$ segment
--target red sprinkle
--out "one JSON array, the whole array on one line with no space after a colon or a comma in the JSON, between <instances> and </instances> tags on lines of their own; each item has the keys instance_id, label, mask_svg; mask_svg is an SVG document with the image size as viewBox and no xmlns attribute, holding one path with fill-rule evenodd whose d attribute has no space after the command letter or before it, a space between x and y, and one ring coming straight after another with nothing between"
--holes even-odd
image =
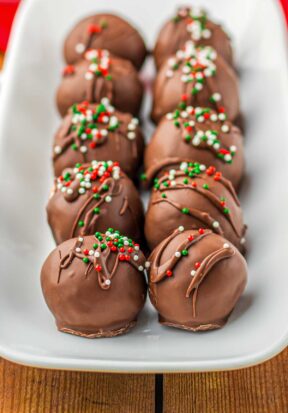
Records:
<instances>
[{"instance_id":1,"label":"red sprinkle","mask_svg":"<svg viewBox=\"0 0 288 413\"><path fill-rule=\"evenodd\" d=\"M173 274L171 270L167 270L166 273L167 276L169 277L173 276L171 275Z\"/></svg>"},{"instance_id":2,"label":"red sprinkle","mask_svg":"<svg viewBox=\"0 0 288 413\"><path fill-rule=\"evenodd\" d=\"M85 256L89 255L89 251L90 250L87 249L83 250L84 255L87 255Z\"/></svg>"},{"instance_id":3,"label":"red sprinkle","mask_svg":"<svg viewBox=\"0 0 288 413\"><path fill-rule=\"evenodd\" d=\"M194 236L192 234L188 236L188 240L191 241L195 240L194 239Z\"/></svg>"},{"instance_id":4,"label":"red sprinkle","mask_svg":"<svg viewBox=\"0 0 288 413\"><path fill-rule=\"evenodd\" d=\"M63 76L66 76L71 75L75 73L75 69L73 65L67 65L63 70Z\"/></svg>"},{"instance_id":5,"label":"red sprinkle","mask_svg":"<svg viewBox=\"0 0 288 413\"><path fill-rule=\"evenodd\" d=\"M205 230L203 228L199 228L198 232L199 232L200 235L204 234Z\"/></svg>"},{"instance_id":6,"label":"red sprinkle","mask_svg":"<svg viewBox=\"0 0 288 413\"><path fill-rule=\"evenodd\" d=\"M95 270L99 272L102 271L102 266L99 264L98 263L95 267Z\"/></svg>"},{"instance_id":7,"label":"red sprinkle","mask_svg":"<svg viewBox=\"0 0 288 413\"><path fill-rule=\"evenodd\" d=\"M200 262L196 262L194 266L195 266L196 270L197 269L200 267L201 263Z\"/></svg>"},{"instance_id":8,"label":"red sprinkle","mask_svg":"<svg viewBox=\"0 0 288 413\"><path fill-rule=\"evenodd\" d=\"M102 31L101 27L95 24L91 24L90 26L89 24L87 31L89 31L87 32L91 34L100 33Z\"/></svg>"}]
</instances>

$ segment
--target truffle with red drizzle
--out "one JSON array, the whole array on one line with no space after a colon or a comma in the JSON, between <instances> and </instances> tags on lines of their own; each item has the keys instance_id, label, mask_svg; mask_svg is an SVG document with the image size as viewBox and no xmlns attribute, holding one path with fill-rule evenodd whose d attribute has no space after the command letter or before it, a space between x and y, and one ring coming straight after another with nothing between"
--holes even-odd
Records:
<instances>
[{"instance_id":1,"label":"truffle with red drizzle","mask_svg":"<svg viewBox=\"0 0 288 413\"><path fill-rule=\"evenodd\" d=\"M139 313L143 307L146 299L145 258L138 244L114 229L110 228L104 233L97 232L93 235L71 239L67 240L52 251L44 263L41 273L41 281L42 289L47 305L55 317L57 327L60 331L88 338L105 337L111 337L128 332L135 325Z\"/></svg>"},{"instance_id":2,"label":"truffle with red drizzle","mask_svg":"<svg viewBox=\"0 0 288 413\"><path fill-rule=\"evenodd\" d=\"M74 28L69 33L64 44L64 55L65 59L68 64L73 64L82 59L86 51L92 48L94 49L103 48L108 50L112 53L124 59L131 61L137 69L140 69L144 61L147 52L144 41L139 33L134 27L121 17L111 14L97 14L85 18L78 22ZM129 42L129 47L126 46Z\"/></svg>"},{"instance_id":3,"label":"truffle with red drizzle","mask_svg":"<svg viewBox=\"0 0 288 413\"><path fill-rule=\"evenodd\" d=\"M239 185L244 172L244 163L243 138L239 128L228 120L225 112L219 113L212 109L188 106L186 108L178 109L162 118L152 137L146 149L144 161L146 174L149 181L160 171L162 167L175 158L187 159L208 165L212 165L228 179L232 182L233 186L237 189Z\"/></svg>"},{"instance_id":4,"label":"truffle with red drizzle","mask_svg":"<svg viewBox=\"0 0 288 413\"><path fill-rule=\"evenodd\" d=\"M94 234L96 230L102 232L106 230L108 226L117 227L123 233L139 242L143 239L143 230L144 218L143 209L139 194L132 182L120 168L118 162L103 162L93 161L89 164L78 164L73 168L64 170L63 174L56 178L54 185L47 207L47 217L55 240L57 244L74 237Z\"/></svg>"},{"instance_id":5,"label":"truffle with red drizzle","mask_svg":"<svg viewBox=\"0 0 288 413\"><path fill-rule=\"evenodd\" d=\"M152 253L149 259L150 264L149 291L151 302L158 311L160 324L191 331L199 331L215 329L223 327L244 290L247 280L247 267L244 258L234 246L222 237L209 230L201 228L197 230L185 230L182 225L158 245Z\"/></svg>"},{"instance_id":6,"label":"truffle with red drizzle","mask_svg":"<svg viewBox=\"0 0 288 413\"><path fill-rule=\"evenodd\" d=\"M240 104L239 101L238 80L234 71L220 55L210 46L201 46L195 47L194 43L190 41L185 43L184 48L177 51L175 55L169 57L161 67L155 79L153 98L153 105L151 117L154 122L158 123L163 116L179 107L180 108L188 106L201 107L210 107L220 112L225 110L229 119L232 121L239 117Z\"/></svg>"},{"instance_id":7,"label":"truffle with red drizzle","mask_svg":"<svg viewBox=\"0 0 288 413\"><path fill-rule=\"evenodd\" d=\"M208 18L206 11L195 6L193 7L180 7L175 16L164 24L158 36L153 53L157 69L168 57L176 52L184 45L186 41L192 40L197 45L212 46L229 64L233 64L233 56L230 38L220 25L216 24Z\"/></svg>"},{"instance_id":8,"label":"truffle with red drizzle","mask_svg":"<svg viewBox=\"0 0 288 413\"><path fill-rule=\"evenodd\" d=\"M53 160L55 177L60 175L65 168L73 166L78 162L83 163L89 162L93 160L118 161L121 167L130 177L134 178L136 174L142 159L144 147L144 139L139 125L139 121L130 114L116 111L107 98L103 98L99 104L90 104L87 102L73 105L64 119L54 138L53 149Z\"/></svg>"},{"instance_id":9,"label":"truffle with red drizzle","mask_svg":"<svg viewBox=\"0 0 288 413\"><path fill-rule=\"evenodd\" d=\"M175 168L171 169L163 170L163 175L159 178L155 178L154 185L147 212L145 222L145 234L150 250L154 248L174 230L176 226L182 225L188 229L207 228L224 237L234 244L242 253L246 250L244 249L246 227L243 222L242 211L235 191L231 183L219 172L217 172L215 167L211 166L207 168L205 165L194 162L183 162L179 165L175 164Z\"/></svg>"},{"instance_id":10,"label":"truffle with red drizzle","mask_svg":"<svg viewBox=\"0 0 288 413\"><path fill-rule=\"evenodd\" d=\"M107 97L116 108L122 111L137 115L140 109L143 93L143 86L136 70L130 61L115 56L105 49L92 49L85 52L84 59L73 65L69 65L64 68L63 73L62 81L58 87L56 99L59 112L63 117L66 114L68 109L75 103L79 103L85 100L92 103L99 103L103 97Z\"/></svg>"}]
</instances>

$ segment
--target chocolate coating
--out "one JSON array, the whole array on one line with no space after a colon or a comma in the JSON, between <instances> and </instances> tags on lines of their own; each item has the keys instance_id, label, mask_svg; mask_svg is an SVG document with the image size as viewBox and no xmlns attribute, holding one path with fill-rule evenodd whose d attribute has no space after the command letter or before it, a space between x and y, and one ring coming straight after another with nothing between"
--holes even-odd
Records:
<instances>
[{"instance_id":1,"label":"chocolate coating","mask_svg":"<svg viewBox=\"0 0 288 413\"><path fill-rule=\"evenodd\" d=\"M227 121L224 113L219 114L215 111L209 108L195 108L189 107L184 110L178 110L163 117L155 131L146 149L145 154L144 163L147 176L149 181L166 165L176 158L188 160L215 166L218 171L222 172L225 177L230 180L235 188L238 189L244 170L244 164L243 141L241 131L229 121Z\"/></svg>"},{"instance_id":2,"label":"chocolate coating","mask_svg":"<svg viewBox=\"0 0 288 413\"><path fill-rule=\"evenodd\" d=\"M65 59L68 64L73 64L82 59L86 51L91 48L96 49L100 48L108 50L115 55L132 62L137 69L141 68L147 53L144 41L138 31L125 20L118 16L111 14L98 14L84 18L78 22L76 26L71 30L66 39L64 45L64 55Z\"/></svg>"},{"instance_id":3,"label":"chocolate coating","mask_svg":"<svg viewBox=\"0 0 288 413\"><path fill-rule=\"evenodd\" d=\"M247 266L244 259L235 247L220 236L208 230L193 231L180 228L171 235L155 248L149 259L151 263L149 281L149 291L151 302L159 313L159 321L164 325L192 331L210 330L222 327L227 321L230 314L244 290L247 280Z\"/></svg>"},{"instance_id":4,"label":"chocolate coating","mask_svg":"<svg viewBox=\"0 0 288 413\"><path fill-rule=\"evenodd\" d=\"M110 242L113 246L113 240L108 242L108 235L97 233L98 239L94 236L89 236L67 240L52 251L44 263L41 273L41 280L42 290L47 304L56 319L57 328L61 331L88 338L105 337L112 337L126 332L135 325L137 317L145 302L146 294L146 285L143 270L145 259L141 251L130 241L131 246L120 247L126 252L120 252L117 245L115 252L106 244ZM118 243L123 239L111 229L112 236L118 238ZM106 245L106 249L101 249L99 245ZM137 261L133 260L136 255L138 257Z\"/></svg>"},{"instance_id":5,"label":"chocolate coating","mask_svg":"<svg viewBox=\"0 0 288 413\"><path fill-rule=\"evenodd\" d=\"M110 104L108 99L103 98L100 104L91 104L84 102L78 105L74 105L63 120L62 123L55 136L53 146L53 163L55 176L59 176L65 168L74 166L77 163L85 163L93 161L91 160L119 161L120 166L131 178L135 177L142 160L144 147L144 139L139 124L138 119L134 118L130 114L117 111Z\"/></svg>"},{"instance_id":6,"label":"chocolate coating","mask_svg":"<svg viewBox=\"0 0 288 413\"><path fill-rule=\"evenodd\" d=\"M153 94L153 105L151 117L154 122L158 123L162 116L173 111L178 107L192 106L197 107L210 107L213 109L220 110L224 107L228 117L232 121L239 115L240 105L239 101L238 80L234 71L226 62L212 47L208 46L195 48L192 42L186 42L183 50L179 50L176 54L167 59L162 65L155 79Z\"/></svg>"},{"instance_id":7,"label":"chocolate coating","mask_svg":"<svg viewBox=\"0 0 288 413\"><path fill-rule=\"evenodd\" d=\"M155 248L159 243L173 232L175 228L182 224L186 229L207 228L224 237L234 244L243 253L244 249L246 227L243 223L243 219L240 204L234 189L230 181L223 177L221 173L216 171L215 167L206 168L203 164L189 162L183 162L171 169L163 170L163 176L155 180L145 220L145 235L150 249Z\"/></svg>"},{"instance_id":8,"label":"chocolate coating","mask_svg":"<svg viewBox=\"0 0 288 413\"><path fill-rule=\"evenodd\" d=\"M178 9L176 16L165 23L158 35L153 53L157 70L167 58L175 53L184 45L186 41L191 40L197 45L212 46L217 52L220 55L231 65L233 64L233 54L230 39L220 25L216 24L207 18L206 12L202 10L198 10L194 7L182 7Z\"/></svg>"},{"instance_id":9,"label":"chocolate coating","mask_svg":"<svg viewBox=\"0 0 288 413\"><path fill-rule=\"evenodd\" d=\"M64 69L62 81L58 88L56 98L58 110L62 117L66 114L68 109L74 104L86 101L94 103L100 101L103 97L107 97L116 108L122 111L137 115L140 109L143 95L143 86L140 80L137 72L132 63L127 60L111 55L107 50L101 49L96 50L92 49L85 53L85 58L77 63L73 66L68 66Z\"/></svg>"},{"instance_id":10,"label":"chocolate coating","mask_svg":"<svg viewBox=\"0 0 288 413\"><path fill-rule=\"evenodd\" d=\"M66 169L61 176L55 179L54 187L47 206L47 212L48 222L50 226L55 240L57 244L74 237L94 234L96 231L103 232L110 226L117 229L128 236L140 242L143 238L143 229L144 217L142 204L138 192L131 181L120 169L117 163L113 163L112 161L102 162L93 161L92 163L83 165L79 164L73 169Z\"/></svg>"}]
</instances>

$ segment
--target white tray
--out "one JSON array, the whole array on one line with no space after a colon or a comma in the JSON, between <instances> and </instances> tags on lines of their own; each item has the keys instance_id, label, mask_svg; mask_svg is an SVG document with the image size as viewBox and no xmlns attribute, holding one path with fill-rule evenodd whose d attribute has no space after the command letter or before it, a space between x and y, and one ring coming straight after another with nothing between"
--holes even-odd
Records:
<instances>
[{"instance_id":1,"label":"white tray","mask_svg":"<svg viewBox=\"0 0 288 413\"><path fill-rule=\"evenodd\" d=\"M130 334L112 339L87 340L57 332L53 319L42 298L39 279L41 265L47 254L54 246L45 217L45 207L52 179L50 159L52 137L59 120L54 104L54 95L62 67L61 46L66 32L76 20L87 14L101 10L120 11L134 20L142 29L151 45L162 22L172 14L175 5L183 0L142 1L124 0L97 1L87 0L25 0L18 13L4 73L0 117L0 210L0 355L17 362L42 367L102 371L145 372L203 371L238 368L261 362L273 356L288 344L288 276L286 259L288 255L287 184L288 102L287 97L288 75L284 22L276 0L242 0L192 1L206 6L214 17L223 22L232 35L241 76L242 107L247 120L246 142L247 176L241 197L249 230L249 281L247 289L225 328L221 330L202 334L193 334L162 327L157 322L156 313L147 305L136 328Z\"/></svg>"}]
</instances>

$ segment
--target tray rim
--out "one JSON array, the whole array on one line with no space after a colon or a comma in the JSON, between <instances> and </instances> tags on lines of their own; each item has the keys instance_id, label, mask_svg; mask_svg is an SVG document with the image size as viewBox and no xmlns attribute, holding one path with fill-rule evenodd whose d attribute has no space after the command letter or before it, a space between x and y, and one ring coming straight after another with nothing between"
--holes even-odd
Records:
<instances>
[{"instance_id":1,"label":"tray rim","mask_svg":"<svg viewBox=\"0 0 288 413\"><path fill-rule=\"evenodd\" d=\"M264 362L275 356L283 350L288 344L288 329L277 341L263 350L245 356L214 360L182 361L168 362L132 360L132 361L88 359L64 358L45 356L37 356L17 350L13 350L0 343L0 356L10 361L23 365L33 367L49 369L53 369L118 373L144 373L148 374L163 373L222 371L232 370L250 367ZM7 94L8 96L10 76L6 67L12 66L15 59L18 39L18 34L31 6L39 0L27 0L21 3L16 15L13 25L3 73L1 77L1 95ZM278 2L273 1L273 6L278 17L280 23L283 41L286 45L286 51L288 43L286 33L286 28L281 6ZM5 98L1 97L0 101L1 105L5 103ZM286 61L288 61L287 56L286 52Z\"/></svg>"}]
</instances>

